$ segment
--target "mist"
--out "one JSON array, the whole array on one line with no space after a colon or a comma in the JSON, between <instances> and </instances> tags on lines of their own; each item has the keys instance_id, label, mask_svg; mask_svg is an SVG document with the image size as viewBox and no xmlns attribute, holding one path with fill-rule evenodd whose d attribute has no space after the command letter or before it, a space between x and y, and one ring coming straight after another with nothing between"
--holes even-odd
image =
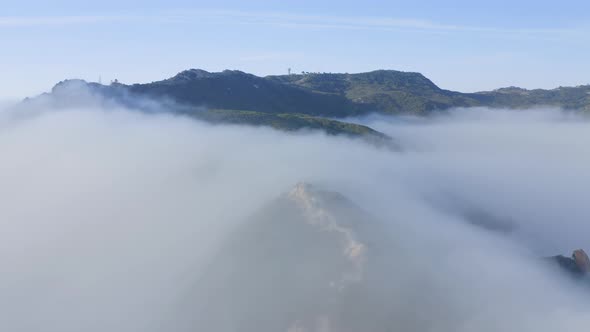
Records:
<instances>
[{"instance_id":1,"label":"mist","mask_svg":"<svg viewBox=\"0 0 590 332\"><path fill-rule=\"evenodd\" d=\"M552 109L524 111L461 109L429 118L373 116L353 120L388 134L403 147L399 153L350 138L327 136L319 132L285 133L262 127L212 125L165 113L146 114L121 107L94 107L57 110L34 104L35 110L26 117L4 110L0 119L0 202L0 316L0 331L170 331L170 321L184 321L187 308L175 309L184 299L223 239L263 206L301 181L341 193L385 224L392 237L390 269L396 277L387 283L370 286L392 293L390 325L404 331L586 331L590 320L588 291L540 258L590 247L590 205L586 203L590 190L590 123L584 118ZM507 227L483 227L472 220L474 210Z\"/></svg>"}]
</instances>

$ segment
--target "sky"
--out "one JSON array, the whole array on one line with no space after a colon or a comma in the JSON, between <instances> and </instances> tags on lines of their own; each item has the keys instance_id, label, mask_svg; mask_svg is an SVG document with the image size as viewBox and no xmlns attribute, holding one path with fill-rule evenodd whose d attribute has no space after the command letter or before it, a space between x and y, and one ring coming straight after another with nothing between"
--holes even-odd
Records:
<instances>
[{"instance_id":1,"label":"sky","mask_svg":"<svg viewBox=\"0 0 590 332\"><path fill-rule=\"evenodd\" d=\"M360 72L383 69L421 72L442 88L467 92L493 89L506 86L518 86L528 88L549 88L590 84L590 45L587 41L590 30L590 1L466 1L364 1L308 0L288 1L234 0L200 1L177 0L157 1L151 0L55 1L3 0L0 13L0 101L15 100L50 90L55 83L68 78L107 82L116 79L124 83L151 82L169 77L185 69L198 68L213 71L236 69L260 75L286 74L289 67L295 72Z\"/></svg>"}]
</instances>

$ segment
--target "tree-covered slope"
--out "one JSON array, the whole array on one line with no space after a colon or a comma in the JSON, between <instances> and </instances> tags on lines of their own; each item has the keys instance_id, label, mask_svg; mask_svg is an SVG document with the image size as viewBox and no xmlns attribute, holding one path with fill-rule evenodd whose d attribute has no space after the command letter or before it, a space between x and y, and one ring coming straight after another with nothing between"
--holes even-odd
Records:
<instances>
[{"instance_id":1,"label":"tree-covered slope","mask_svg":"<svg viewBox=\"0 0 590 332\"><path fill-rule=\"evenodd\" d=\"M273 128L286 131L295 131L303 129L320 129L331 135L346 134L350 136L371 136L385 138L386 136L366 126L341 121L302 114L290 113L283 113L279 114L236 110L211 109L209 110L203 110L195 116L201 119L218 123L244 124L273 127Z\"/></svg>"},{"instance_id":2,"label":"tree-covered slope","mask_svg":"<svg viewBox=\"0 0 590 332\"><path fill-rule=\"evenodd\" d=\"M290 85L238 71L231 71L227 70L219 73L211 73L200 70L192 69L180 73L172 78L147 84L136 84L129 86L129 91L135 94L146 95L155 98L168 97L179 103L218 109L231 109L248 110L267 113L296 113L320 116L345 116L358 114L362 111L349 100L338 96L315 92L315 91L294 85Z\"/></svg>"},{"instance_id":3,"label":"tree-covered slope","mask_svg":"<svg viewBox=\"0 0 590 332\"><path fill-rule=\"evenodd\" d=\"M349 100L365 112L373 111L392 114L406 113L415 114L420 114L439 109L446 109L452 107L477 105L477 101L466 95L441 89L420 73L416 73L387 70L379 70L371 72L356 74L310 74L267 77L272 80L306 88L316 92L337 95Z\"/></svg>"},{"instance_id":4,"label":"tree-covered slope","mask_svg":"<svg viewBox=\"0 0 590 332\"><path fill-rule=\"evenodd\" d=\"M590 110L590 85L574 87L561 87L549 90L538 89L530 90L512 87L499 89L487 92L469 93L462 93L441 89L420 73L414 73L389 70L378 70L372 72L353 74L327 74L313 73L298 75L270 76L268 79L309 89L315 92L341 96L352 102L363 111L373 111L391 114L424 114L436 110L443 110L455 107L483 106L522 109L540 106L550 106L573 110L579 110L586 111Z\"/></svg>"}]
</instances>

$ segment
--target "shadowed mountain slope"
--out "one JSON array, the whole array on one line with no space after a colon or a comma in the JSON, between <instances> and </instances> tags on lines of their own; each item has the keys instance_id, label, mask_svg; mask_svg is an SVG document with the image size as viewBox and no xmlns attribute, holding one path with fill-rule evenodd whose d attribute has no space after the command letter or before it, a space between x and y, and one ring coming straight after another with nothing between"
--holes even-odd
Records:
<instances>
[{"instance_id":1,"label":"shadowed mountain slope","mask_svg":"<svg viewBox=\"0 0 590 332\"><path fill-rule=\"evenodd\" d=\"M385 331L392 322L388 319L390 309L383 306L389 296L386 289L373 286L386 284L388 275L384 269L387 260L396 257L392 254L385 260L385 254L392 242L384 234L384 226L340 194L319 190L307 184L299 184L288 193L283 195L263 208L244 223L242 227L228 237L203 274L195 284L194 291L187 294L187 304L181 306L191 308L193 320L187 323L184 330L249 331Z\"/></svg>"},{"instance_id":2,"label":"shadowed mountain slope","mask_svg":"<svg viewBox=\"0 0 590 332\"><path fill-rule=\"evenodd\" d=\"M450 262L437 252L427 252L420 255L403 249L403 241L387 225L363 210L341 194L322 190L307 184L298 184L289 192L272 201L246 220L241 226L224 239L214 255L175 309L175 314L185 319L172 319L172 331L211 331L301 332L424 331L431 330L454 331L472 317L453 307L454 301L462 302L471 295L457 294L455 299L440 298L437 294L441 294L465 272L458 272L449 280L441 280L435 271L444 271L446 263L455 268L466 267L473 271L472 277L480 277L465 287L475 290L493 280L478 274L489 262L476 260ZM562 257L549 259L551 263L558 262L565 272L579 274L590 266L586 255L578 252L571 260Z\"/></svg>"}]
</instances>

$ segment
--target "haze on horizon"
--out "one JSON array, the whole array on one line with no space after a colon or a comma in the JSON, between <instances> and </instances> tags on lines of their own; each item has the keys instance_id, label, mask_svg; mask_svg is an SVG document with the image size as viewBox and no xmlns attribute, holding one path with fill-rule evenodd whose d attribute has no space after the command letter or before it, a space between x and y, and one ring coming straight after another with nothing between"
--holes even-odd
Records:
<instances>
[{"instance_id":1,"label":"haze on horizon","mask_svg":"<svg viewBox=\"0 0 590 332\"><path fill-rule=\"evenodd\" d=\"M448 1L444 7L438 1L368 1L358 4L335 1L284 1L271 3L259 0L245 2L234 0L214 1L119 1L83 2L70 0L46 1L8 1L3 6L0 16L0 36L3 51L0 57L0 100L20 99L47 91L57 82L69 78L80 78L92 81L118 79L125 83L140 83L163 79L189 68L200 68L211 71L236 69L260 75L285 74L290 67L295 72L360 72L383 69L420 72L442 88L466 92L489 90L501 87L547 88L588 84L590 75L587 59L590 55L590 46L586 41L590 28L587 18L590 6L586 1L568 1L567 5L552 1L498 1L481 3L464 0Z\"/></svg>"}]
</instances>

